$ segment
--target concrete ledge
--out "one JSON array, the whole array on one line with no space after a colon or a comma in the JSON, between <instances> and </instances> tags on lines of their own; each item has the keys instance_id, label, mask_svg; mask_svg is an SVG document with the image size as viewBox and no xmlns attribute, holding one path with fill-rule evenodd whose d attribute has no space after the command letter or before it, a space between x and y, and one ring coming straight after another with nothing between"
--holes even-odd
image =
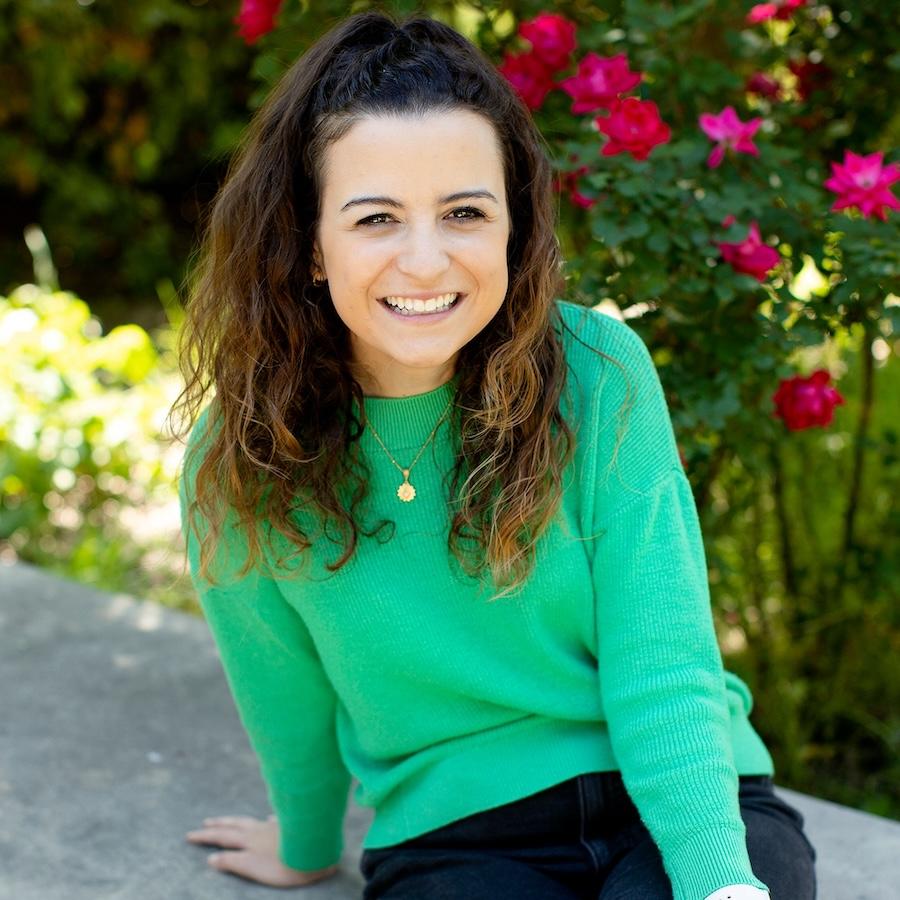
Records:
<instances>
[{"instance_id":1,"label":"concrete ledge","mask_svg":"<svg viewBox=\"0 0 900 900\"><path fill-rule=\"evenodd\" d=\"M0 682L4 687L0 709L0 796L4 815L0 818L1 900L189 900L271 897L273 890L209 868L204 861L211 849L190 845L182 837L210 814L244 813L263 818L270 813L255 760L227 690L212 638L202 620L124 596L107 594L57 578L29 565L0 566ZM778 787L778 792L805 815L808 833L818 852L819 900L884 900L897 895L900 878L900 824ZM308 900L359 900L363 880L357 869L360 843L370 821L370 812L351 803L345 822L345 851L340 875L301 891Z\"/></svg>"}]
</instances>

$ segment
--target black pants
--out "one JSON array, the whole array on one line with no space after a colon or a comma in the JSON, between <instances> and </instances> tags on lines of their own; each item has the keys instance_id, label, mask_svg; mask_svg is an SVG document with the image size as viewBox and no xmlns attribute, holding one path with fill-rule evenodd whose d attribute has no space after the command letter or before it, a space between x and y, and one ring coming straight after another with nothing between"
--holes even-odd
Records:
<instances>
[{"instance_id":1,"label":"black pants","mask_svg":"<svg viewBox=\"0 0 900 900\"><path fill-rule=\"evenodd\" d=\"M363 850L359 868L367 881L362 900L616 900L672 900L672 890L657 848L631 800L618 772L583 774L519 800L466 817L394 846ZM754 874L768 886L773 900L815 900L815 851L803 832L803 818L797 810L775 795L770 776L741 776L739 791L740 811L746 827L748 852Z\"/></svg>"}]
</instances>

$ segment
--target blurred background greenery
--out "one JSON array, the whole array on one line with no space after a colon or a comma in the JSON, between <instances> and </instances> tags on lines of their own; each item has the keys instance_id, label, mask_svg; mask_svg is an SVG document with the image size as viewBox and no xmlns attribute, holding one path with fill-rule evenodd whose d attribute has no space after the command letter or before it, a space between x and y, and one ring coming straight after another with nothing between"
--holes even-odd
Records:
<instances>
[{"instance_id":1,"label":"blurred background greenery","mask_svg":"<svg viewBox=\"0 0 900 900\"><path fill-rule=\"evenodd\" d=\"M896 152L900 123L896 98L900 57L893 43L890 10L860 3L810 5L796 21L746 28L747 2L697 0L691 3L564 3L553 7L579 24L579 51L626 52L677 136L645 162L597 156L597 134L569 112L569 99L557 90L535 114L562 176L590 159L581 187L595 203L589 211L561 197L560 228L572 300L603 304L629 320L654 351L702 518L716 620L726 664L749 682L756 700L755 722L775 755L779 784L900 819L900 519L895 498L900 494L900 340L897 213L885 223L834 213L821 182L845 150ZM0 559L24 559L79 580L198 613L182 560L176 487L182 447L161 437L162 422L180 387L173 351L192 251L238 135L276 77L348 8L336 2L285 2L276 29L251 45L236 34L237 0L138 0L117 4L75 0L0 0L0 409ZM352 11L374 6L402 13L424 8L475 39L499 65L504 52L524 50L516 26L546 10L541 3L352 4ZM783 266L765 285L710 262L702 248L725 213L759 220ZM828 368L846 399L829 426L789 432L772 415L769 398L780 377ZM709 142L696 127L697 114L732 102L768 119L760 158L725 162L721 172L704 171ZM784 77L790 99L780 105L742 91L743 80L759 68ZM786 65L799 51L830 68L804 97Z\"/></svg>"}]
</instances>

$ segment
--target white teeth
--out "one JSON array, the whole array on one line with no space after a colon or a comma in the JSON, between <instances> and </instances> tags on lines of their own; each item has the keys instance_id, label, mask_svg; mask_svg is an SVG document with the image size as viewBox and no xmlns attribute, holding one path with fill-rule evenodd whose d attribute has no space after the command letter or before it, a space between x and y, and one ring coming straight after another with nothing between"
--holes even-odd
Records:
<instances>
[{"instance_id":1,"label":"white teeth","mask_svg":"<svg viewBox=\"0 0 900 900\"><path fill-rule=\"evenodd\" d=\"M391 296L384 298L384 302L407 315L445 311L460 295L456 293L449 293L444 295L426 300L404 298L399 296Z\"/></svg>"}]
</instances>

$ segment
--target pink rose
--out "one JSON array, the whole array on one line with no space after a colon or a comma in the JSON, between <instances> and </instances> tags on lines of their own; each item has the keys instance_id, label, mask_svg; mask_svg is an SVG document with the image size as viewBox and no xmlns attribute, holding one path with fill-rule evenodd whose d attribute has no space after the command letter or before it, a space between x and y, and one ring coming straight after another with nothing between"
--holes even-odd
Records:
<instances>
[{"instance_id":1,"label":"pink rose","mask_svg":"<svg viewBox=\"0 0 900 900\"><path fill-rule=\"evenodd\" d=\"M642 74L630 71L626 55L622 53L611 57L603 58L590 51L579 63L577 74L559 82L559 86L575 100L571 110L573 114L588 112L601 108L609 108L619 96L635 87L642 80Z\"/></svg>"},{"instance_id":2,"label":"pink rose","mask_svg":"<svg viewBox=\"0 0 900 900\"><path fill-rule=\"evenodd\" d=\"M836 389L828 384L831 376L827 370L820 368L807 377L797 376L781 380L777 389L772 398L775 405L774 416L782 419L789 430L800 430L816 426L826 426L831 423L835 406L845 403L844 399Z\"/></svg>"},{"instance_id":3,"label":"pink rose","mask_svg":"<svg viewBox=\"0 0 900 900\"><path fill-rule=\"evenodd\" d=\"M533 19L520 24L518 34L532 44L534 56L541 60L548 69L555 72L567 66L572 52L576 45L576 25L562 15L553 13L542 13Z\"/></svg>"},{"instance_id":4,"label":"pink rose","mask_svg":"<svg viewBox=\"0 0 900 900\"><path fill-rule=\"evenodd\" d=\"M900 203L890 190L890 185L900 178L900 165L894 163L886 166L882 164L883 152L879 151L866 156L858 155L847 149L845 153L843 164L831 161L832 176L823 183L825 187L839 195L830 210L835 211L849 207L858 208L864 218L877 217L883 221L887 220L887 209L900 210Z\"/></svg>"},{"instance_id":5,"label":"pink rose","mask_svg":"<svg viewBox=\"0 0 900 900\"><path fill-rule=\"evenodd\" d=\"M749 24L757 24L770 19L783 20L789 20L796 10L806 5L807 0L776 0L776 2L769 2L755 5L747 15L746 20Z\"/></svg>"},{"instance_id":6,"label":"pink rose","mask_svg":"<svg viewBox=\"0 0 900 900\"><path fill-rule=\"evenodd\" d=\"M284 0L242 0L239 13L232 21L239 25L239 33L248 45L252 44L262 36L273 30L275 26L275 18Z\"/></svg>"},{"instance_id":7,"label":"pink rose","mask_svg":"<svg viewBox=\"0 0 900 900\"><path fill-rule=\"evenodd\" d=\"M668 142L671 136L671 128L661 120L656 102L631 97L613 101L609 117L598 117L594 120L598 130L609 138L601 152L605 157L627 151L636 160L645 160L654 146Z\"/></svg>"},{"instance_id":8,"label":"pink rose","mask_svg":"<svg viewBox=\"0 0 900 900\"><path fill-rule=\"evenodd\" d=\"M780 257L777 251L762 242L757 222L753 221L750 226L747 237L742 241L734 243L726 242L715 242L721 251L723 259L737 272L751 275L761 282L765 281L768 272L780 262ZM723 226L727 227L735 221L735 217L730 215L723 222Z\"/></svg>"},{"instance_id":9,"label":"pink rose","mask_svg":"<svg viewBox=\"0 0 900 900\"><path fill-rule=\"evenodd\" d=\"M707 167L714 168L720 165L728 148L759 157L759 152L752 139L764 119L758 117L742 123L732 106L727 106L717 115L706 113L700 115L699 120L700 127L709 138L716 142L707 159Z\"/></svg>"},{"instance_id":10,"label":"pink rose","mask_svg":"<svg viewBox=\"0 0 900 900\"><path fill-rule=\"evenodd\" d=\"M547 94L554 86L551 73L537 56L530 52L517 55L506 53L499 70L508 80L522 99L531 110L537 110L543 103Z\"/></svg>"}]
</instances>

